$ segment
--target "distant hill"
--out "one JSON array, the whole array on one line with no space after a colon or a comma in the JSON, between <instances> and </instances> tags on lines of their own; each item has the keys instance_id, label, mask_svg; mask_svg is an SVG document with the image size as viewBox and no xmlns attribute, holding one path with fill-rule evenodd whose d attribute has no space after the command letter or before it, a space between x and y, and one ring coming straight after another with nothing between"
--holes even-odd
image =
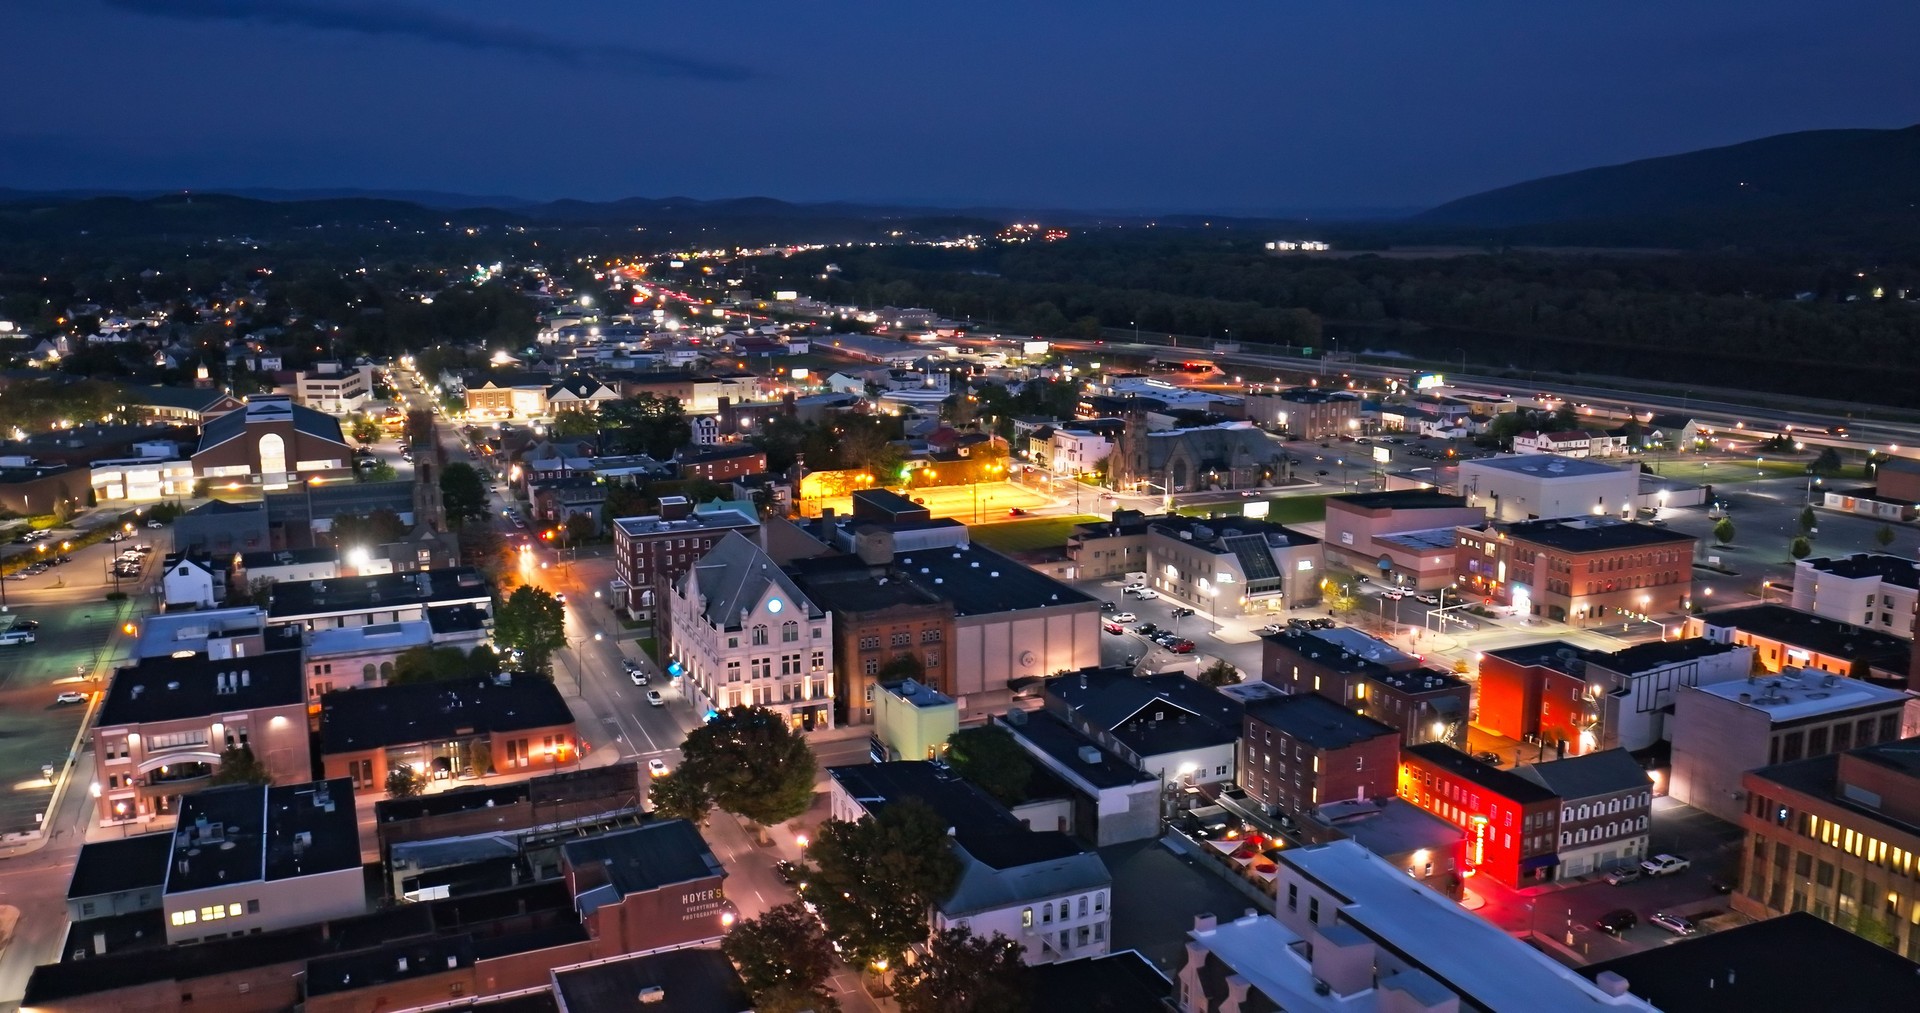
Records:
<instances>
[{"instance_id":1,"label":"distant hill","mask_svg":"<svg viewBox=\"0 0 1920 1013\"><path fill-rule=\"evenodd\" d=\"M1412 223L1495 228L1570 223L1656 223L1820 221L1828 228L1845 218L1878 228L1891 217L1904 218L1920 213L1920 126L1891 130L1855 129L1809 131L1779 135L1728 146L1584 170L1525 182L1458 199L1412 217Z\"/></svg>"}]
</instances>

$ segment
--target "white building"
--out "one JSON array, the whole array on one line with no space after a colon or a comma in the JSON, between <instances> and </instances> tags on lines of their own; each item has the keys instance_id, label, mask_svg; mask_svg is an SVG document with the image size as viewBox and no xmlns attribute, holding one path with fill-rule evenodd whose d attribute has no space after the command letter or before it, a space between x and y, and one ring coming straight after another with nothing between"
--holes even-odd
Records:
<instances>
[{"instance_id":1,"label":"white building","mask_svg":"<svg viewBox=\"0 0 1920 1013\"><path fill-rule=\"evenodd\" d=\"M310 704L317 706L323 694L339 690L374 688L385 685L391 679L395 662L400 655L410 649L433 646L432 626L425 620L398 622L315 630L306 634L305 653L307 693Z\"/></svg>"},{"instance_id":2,"label":"white building","mask_svg":"<svg viewBox=\"0 0 1920 1013\"><path fill-rule=\"evenodd\" d=\"M1513 451L1517 454L1556 454L1572 458L1585 458L1596 455L1592 453L1593 435L1580 429L1562 432L1549 432L1529 431L1516 435L1513 440Z\"/></svg>"},{"instance_id":3,"label":"white building","mask_svg":"<svg viewBox=\"0 0 1920 1013\"><path fill-rule=\"evenodd\" d=\"M1920 561L1882 553L1858 553L1845 557L1819 557L1797 561L1791 605L1795 609L1871 629L1907 637L1912 632L1920 590Z\"/></svg>"},{"instance_id":4,"label":"white building","mask_svg":"<svg viewBox=\"0 0 1920 1013\"><path fill-rule=\"evenodd\" d=\"M97 502L120 501L145 502L192 496L195 479L193 464L188 460L142 457L140 458L96 461L91 465L90 484Z\"/></svg>"},{"instance_id":5,"label":"white building","mask_svg":"<svg viewBox=\"0 0 1920 1013\"><path fill-rule=\"evenodd\" d=\"M1557 852L1559 863L1557 876L1564 879L1586 875L1625 864L1630 866L1648 856L1652 778L1627 751L1615 748L1516 768L1516 773L1556 793L1562 805Z\"/></svg>"},{"instance_id":6,"label":"white building","mask_svg":"<svg viewBox=\"0 0 1920 1013\"><path fill-rule=\"evenodd\" d=\"M1605 515L1627 518L1634 516L1639 485L1637 471L1554 454L1517 454L1463 462L1459 467L1457 494L1466 497L1469 506L1481 506L1495 521L1515 521Z\"/></svg>"},{"instance_id":7,"label":"white building","mask_svg":"<svg viewBox=\"0 0 1920 1013\"><path fill-rule=\"evenodd\" d=\"M168 562L162 579L164 602L168 608L193 608L210 609L221 603L225 586L225 575L204 559L180 558Z\"/></svg>"},{"instance_id":8,"label":"white building","mask_svg":"<svg viewBox=\"0 0 1920 1013\"><path fill-rule=\"evenodd\" d=\"M296 373L294 394L298 404L323 412L336 415L347 414L359 410L373 399L373 367L366 365L347 367L337 362L317 362L313 370Z\"/></svg>"},{"instance_id":9,"label":"white building","mask_svg":"<svg viewBox=\"0 0 1920 1013\"><path fill-rule=\"evenodd\" d=\"M697 711L723 710L736 706L761 706L783 713L796 727L812 730L832 727L833 714L832 617L810 601L761 548L737 532L730 532L674 582L668 605L672 655L683 667L684 686Z\"/></svg>"},{"instance_id":10,"label":"white building","mask_svg":"<svg viewBox=\"0 0 1920 1013\"><path fill-rule=\"evenodd\" d=\"M1076 476L1093 471L1096 465L1111 453L1114 445L1104 434L1088 430L1072 429L1055 429L1049 442L1047 460L1043 463L1052 473L1068 476Z\"/></svg>"}]
</instances>

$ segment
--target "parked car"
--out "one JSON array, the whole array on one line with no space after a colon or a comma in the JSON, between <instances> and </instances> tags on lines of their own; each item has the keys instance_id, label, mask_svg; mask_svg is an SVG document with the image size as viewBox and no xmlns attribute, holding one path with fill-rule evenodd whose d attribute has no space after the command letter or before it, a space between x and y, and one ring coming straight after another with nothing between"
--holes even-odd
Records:
<instances>
[{"instance_id":1,"label":"parked car","mask_svg":"<svg viewBox=\"0 0 1920 1013\"><path fill-rule=\"evenodd\" d=\"M1150 600L1159 598L1158 593L1148 588L1139 588L1139 589L1127 591L1126 594L1140 600Z\"/></svg>"},{"instance_id":2,"label":"parked car","mask_svg":"<svg viewBox=\"0 0 1920 1013\"><path fill-rule=\"evenodd\" d=\"M1283 628L1277 624L1267 624L1257 631L1262 635L1272 635L1280 633Z\"/></svg>"},{"instance_id":3,"label":"parked car","mask_svg":"<svg viewBox=\"0 0 1920 1013\"><path fill-rule=\"evenodd\" d=\"M1126 584L1123 588L1123 593L1132 593L1138 591L1147 589L1147 583L1137 581Z\"/></svg>"},{"instance_id":4,"label":"parked car","mask_svg":"<svg viewBox=\"0 0 1920 1013\"><path fill-rule=\"evenodd\" d=\"M1603 915L1594 922L1594 927L1603 932L1617 937L1638 926L1638 917L1629 909L1619 909Z\"/></svg>"},{"instance_id":5,"label":"parked car","mask_svg":"<svg viewBox=\"0 0 1920 1013\"><path fill-rule=\"evenodd\" d=\"M1649 919L1650 923L1682 936L1693 934L1697 931L1697 927L1688 919L1682 916L1665 912L1656 912Z\"/></svg>"},{"instance_id":6,"label":"parked car","mask_svg":"<svg viewBox=\"0 0 1920 1013\"><path fill-rule=\"evenodd\" d=\"M1382 592L1382 597L1396 601L1404 599L1406 596L1404 592L1393 589L1389 589Z\"/></svg>"},{"instance_id":7,"label":"parked car","mask_svg":"<svg viewBox=\"0 0 1920 1013\"><path fill-rule=\"evenodd\" d=\"M1475 759L1483 763L1493 766L1502 766L1504 761L1498 753L1491 751L1482 751L1474 754Z\"/></svg>"},{"instance_id":8,"label":"parked car","mask_svg":"<svg viewBox=\"0 0 1920 1013\"><path fill-rule=\"evenodd\" d=\"M649 772L651 777L658 777L666 775L669 771L668 765L661 759L656 757L649 759L648 764Z\"/></svg>"},{"instance_id":9,"label":"parked car","mask_svg":"<svg viewBox=\"0 0 1920 1013\"><path fill-rule=\"evenodd\" d=\"M1172 608L1171 613L1173 617L1178 618L1191 616L1195 614L1195 610L1191 608L1182 606Z\"/></svg>"},{"instance_id":10,"label":"parked car","mask_svg":"<svg viewBox=\"0 0 1920 1013\"><path fill-rule=\"evenodd\" d=\"M13 629L0 634L0 646L14 646L34 643L36 638L32 631Z\"/></svg>"},{"instance_id":11,"label":"parked car","mask_svg":"<svg viewBox=\"0 0 1920 1013\"><path fill-rule=\"evenodd\" d=\"M1098 610L1104 613L1112 612L1118 607L1115 603L1108 601L1102 601Z\"/></svg>"},{"instance_id":12,"label":"parked car","mask_svg":"<svg viewBox=\"0 0 1920 1013\"><path fill-rule=\"evenodd\" d=\"M1132 612L1120 612L1111 616L1112 621L1119 623L1131 623L1136 621L1137 617Z\"/></svg>"},{"instance_id":13,"label":"parked car","mask_svg":"<svg viewBox=\"0 0 1920 1013\"><path fill-rule=\"evenodd\" d=\"M802 869L798 864L787 860L782 860L775 863L774 870L783 883L804 888Z\"/></svg>"},{"instance_id":14,"label":"parked car","mask_svg":"<svg viewBox=\"0 0 1920 1013\"><path fill-rule=\"evenodd\" d=\"M1160 629L1156 624L1149 622L1140 625L1134 628L1134 632L1141 636L1150 638L1159 633Z\"/></svg>"},{"instance_id":15,"label":"parked car","mask_svg":"<svg viewBox=\"0 0 1920 1013\"><path fill-rule=\"evenodd\" d=\"M662 707L666 705L663 697L658 690L649 690L646 696L647 701L650 706L657 707Z\"/></svg>"},{"instance_id":16,"label":"parked car","mask_svg":"<svg viewBox=\"0 0 1920 1013\"><path fill-rule=\"evenodd\" d=\"M1417 601L1423 604L1432 605L1436 606L1440 604L1439 596L1428 594L1415 595Z\"/></svg>"},{"instance_id":17,"label":"parked car","mask_svg":"<svg viewBox=\"0 0 1920 1013\"><path fill-rule=\"evenodd\" d=\"M633 685L638 686L645 686L649 684L649 679L647 675L637 668L629 668L627 671Z\"/></svg>"},{"instance_id":18,"label":"parked car","mask_svg":"<svg viewBox=\"0 0 1920 1013\"><path fill-rule=\"evenodd\" d=\"M1125 633L1125 627L1118 622L1108 620L1102 623L1102 628L1109 634L1119 635Z\"/></svg>"},{"instance_id":19,"label":"parked car","mask_svg":"<svg viewBox=\"0 0 1920 1013\"><path fill-rule=\"evenodd\" d=\"M1177 639L1167 645L1167 648L1177 654L1185 654L1192 653L1195 648L1195 644L1192 641L1184 639Z\"/></svg>"},{"instance_id":20,"label":"parked car","mask_svg":"<svg viewBox=\"0 0 1920 1013\"><path fill-rule=\"evenodd\" d=\"M1624 865L1609 870L1604 877L1608 884L1617 886L1636 881L1642 878L1642 870L1636 865Z\"/></svg>"},{"instance_id":21,"label":"parked car","mask_svg":"<svg viewBox=\"0 0 1920 1013\"><path fill-rule=\"evenodd\" d=\"M65 691L58 694L56 698L56 703L61 705L86 703L87 698L85 694L75 691Z\"/></svg>"},{"instance_id":22,"label":"parked car","mask_svg":"<svg viewBox=\"0 0 1920 1013\"><path fill-rule=\"evenodd\" d=\"M149 529L158 529L164 526L160 520L154 519L147 519L145 526Z\"/></svg>"},{"instance_id":23,"label":"parked car","mask_svg":"<svg viewBox=\"0 0 1920 1013\"><path fill-rule=\"evenodd\" d=\"M1682 856L1670 854L1660 854L1640 862L1640 866L1647 875L1655 877L1676 874L1690 868L1690 861Z\"/></svg>"}]
</instances>

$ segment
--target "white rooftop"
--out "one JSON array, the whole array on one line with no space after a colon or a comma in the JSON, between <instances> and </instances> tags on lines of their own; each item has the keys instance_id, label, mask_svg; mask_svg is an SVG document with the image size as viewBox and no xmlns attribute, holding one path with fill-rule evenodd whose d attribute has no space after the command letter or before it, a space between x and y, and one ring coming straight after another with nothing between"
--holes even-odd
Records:
<instances>
[{"instance_id":1,"label":"white rooftop","mask_svg":"<svg viewBox=\"0 0 1920 1013\"><path fill-rule=\"evenodd\" d=\"M209 639L241 634L263 632L266 625L266 613L258 607L247 606L232 608L151 615L140 621L137 651L139 657L163 657L182 651L205 653Z\"/></svg>"},{"instance_id":2,"label":"white rooftop","mask_svg":"<svg viewBox=\"0 0 1920 1013\"><path fill-rule=\"evenodd\" d=\"M1284 1010L1341 1010L1370 1013L1381 1008L1381 993L1376 987L1345 996L1316 994L1316 980L1311 967L1295 948L1305 941L1270 915L1248 915L1208 930L1196 930L1189 933L1253 987Z\"/></svg>"},{"instance_id":3,"label":"white rooftop","mask_svg":"<svg viewBox=\"0 0 1920 1013\"><path fill-rule=\"evenodd\" d=\"M1409 663L1416 660L1413 656L1401 651L1390 644L1352 627L1337 627L1332 629L1310 631L1309 635L1365 660L1389 666Z\"/></svg>"},{"instance_id":4,"label":"white rooftop","mask_svg":"<svg viewBox=\"0 0 1920 1013\"><path fill-rule=\"evenodd\" d=\"M1816 670L1788 668L1778 674L1693 687L1700 692L1767 713L1772 724L1871 705L1904 702L1908 696L1906 692Z\"/></svg>"},{"instance_id":5,"label":"white rooftop","mask_svg":"<svg viewBox=\"0 0 1920 1013\"><path fill-rule=\"evenodd\" d=\"M1489 469L1544 478L1609 474L1626 474L1626 470L1598 463L1589 459L1571 458L1557 455L1527 454L1523 455L1502 455L1489 458L1465 461L1460 464L1460 469Z\"/></svg>"},{"instance_id":6,"label":"white rooftop","mask_svg":"<svg viewBox=\"0 0 1920 1013\"><path fill-rule=\"evenodd\" d=\"M412 647L430 645L432 636L431 623L425 619L318 630L310 633L306 651L309 659L391 650L402 650Z\"/></svg>"},{"instance_id":7,"label":"white rooftop","mask_svg":"<svg viewBox=\"0 0 1920 1013\"><path fill-rule=\"evenodd\" d=\"M1409 879L1404 873L1351 840L1283 851L1279 860L1348 901L1339 908L1338 918L1400 954L1462 997L1462 1004L1500 1011L1634 1010L1655 1013L1655 1008L1633 995L1609 996L1592 982L1445 897Z\"/></svg>"}]
</instances>

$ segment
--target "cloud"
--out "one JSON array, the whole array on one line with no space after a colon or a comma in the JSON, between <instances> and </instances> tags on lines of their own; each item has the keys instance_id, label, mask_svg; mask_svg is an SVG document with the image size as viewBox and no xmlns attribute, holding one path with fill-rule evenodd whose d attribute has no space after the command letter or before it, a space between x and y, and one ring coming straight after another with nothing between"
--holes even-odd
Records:
<instances>
[{"instance_id":1,"label":"cloud","mask_svg":"<svg viewBox=\"0 0 1920 1013\"><path fill-rule=\"evenodd\" d=\"M572 41L510 27L489 24L396 4L355 0L333 3L310 0L104 0L109 7L149 16L196 22L220 21L341 32L374 37L404 38L472 50L505 53L567 65L609 68L640 74L717 81L741 81L755 75L741 66L647 48L593 41Z\"/></svg>"}]
</instances>

